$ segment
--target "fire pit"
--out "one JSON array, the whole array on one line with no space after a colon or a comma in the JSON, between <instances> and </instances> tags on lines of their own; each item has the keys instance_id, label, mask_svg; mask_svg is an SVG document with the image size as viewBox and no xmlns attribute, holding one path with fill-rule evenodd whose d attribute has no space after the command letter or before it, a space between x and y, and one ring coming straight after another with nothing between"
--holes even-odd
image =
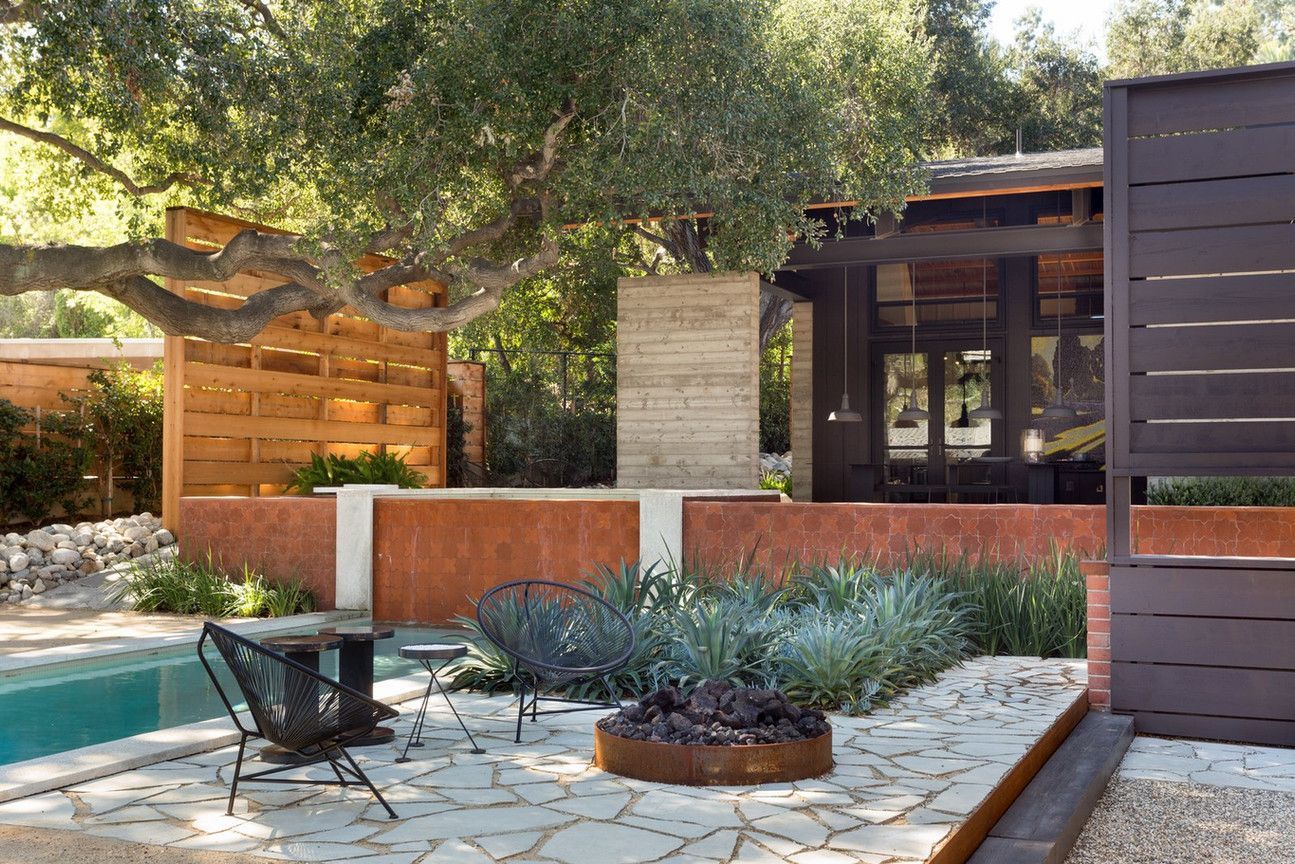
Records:
<instances>
[{"instance_id":1,"label":"fire pit","mask_svg":"<svg viewBox=\"0 0 1295 864\"><path fill-rule=\"evenodd\" d=\"M821 775L833 768L831 729L822 712L793 705L780 691L738 687L709 679L687 698L675 687L663 688L597 723L595 730L595 765L609 772L641 780L686 785L744 785L804 779Z\"/></svg>"}]
</instances>

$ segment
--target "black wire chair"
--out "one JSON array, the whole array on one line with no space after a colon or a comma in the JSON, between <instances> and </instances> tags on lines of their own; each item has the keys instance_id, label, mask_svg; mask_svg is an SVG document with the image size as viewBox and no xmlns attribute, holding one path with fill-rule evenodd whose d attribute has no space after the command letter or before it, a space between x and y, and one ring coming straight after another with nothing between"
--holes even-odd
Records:
<instances>
[{"instance_id":1,"label":"black wire chair","mask_svg":"<svg viewBox=\"0 0 1295 864\"><path fill-rule=\"evenodd\" d=\"M602 708L621 708L618 697L607 676L627 663L636 647L636 633L627 617L600 597L577 587L544 580L519 580L498 585L484 594L477 605L477 618L483 635L515 662L521 686L515 742L520 742L522 721L529 709L533 723L540 714L557 714ZM605 702L542 695L583 682L602 681L611 700ZM542 701L582 706L540 711L537 704ZM527 703L527 676L531 682L531 701Z\"/></svg>"},{"instance_id":2,"label":"black wire chair","mask_svg":"<svg viewBox=\"0 0 1295 864\"><path fill-rule=\"evenodd\" d=\"M397 815L345 748L347 744L370 733L381 722L397 718L399 712L286 657L208 621L196 646L200 659L241 736L226 814L231 814L239 782L252 781L306 785L365 785L394 820ZM259 737L302 757L299 762L242 776L247 741ZM235 679L254 722L253 730L245 727L202 649L209 638ZM338 779L318 780L268 777L274 774L326 761Z\"/></svg>"}]
</instances>

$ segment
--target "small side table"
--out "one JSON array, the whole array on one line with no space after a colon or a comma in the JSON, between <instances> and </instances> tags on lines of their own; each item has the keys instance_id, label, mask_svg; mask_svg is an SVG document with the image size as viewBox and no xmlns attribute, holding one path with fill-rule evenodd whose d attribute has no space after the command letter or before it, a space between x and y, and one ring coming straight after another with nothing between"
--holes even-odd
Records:
<instances>
[{"instance_id":1,"label":"small side table","mask_svg":"<svg viewBox=\"0 0 1295 864\"><path fill-rule=\"evenodd\" d=\"M394 629L390 627L354 625L329 627L320 630L320 636L338 636L342 641L339 659L339 682L372 698L374 679L374 642L394 637ZM395 739L395 731L388 727L376 727L369 735L353 740L349 746L370 746L392 743Z\"/></svg>"},{"instance_id":2,"label":"small side table","mask_svg":"<svg viewBox=\"0 0 1295 864\"><path fill-rule=\"evenodd\" d=\"M318 673L320 664L319 657L322 652L339 648L344 644L340 636L304 634L272 637L261 640L261 645L284 655L289 659L297 662ZM271 764L307 764L319 760L318 756L304 757L299 754L276 745L269 745L261 749L261 760Z\"/></svg>"},{"instance_id":3,"label":"small side table","mask_svg":"<svg viewBox=\"0 0 1295 864\"><path fill-rule=\"evenodd\" d=\"M315 672L319 672L319 656L322 652L339 648L343 645L342 637L327 635L307 635L291 635L272 637L261 640L261 645L284 655L290 659L308 667Z\"/></svg>"},{"instance_id":4,"label":"small side table","mask_svg":"<svg viewBox=\"0 0 1295 864\"><path fill-rule=\"evenodd\" d=\"M404 646L398 650L401 658L417 660L430 673L430 680L403 753L394 761L401 763L411 761L407 754L410 748L424 746L421 737L426 718L428 702L434 686L439 690L472 745L471 753L480 754L486 752L477 743L455 708L448 694L439 681L438 674L450 663L468 653L465 645L439 643ZM439 661L439 665L432 666Z\"/></svg>"}]
</instances>

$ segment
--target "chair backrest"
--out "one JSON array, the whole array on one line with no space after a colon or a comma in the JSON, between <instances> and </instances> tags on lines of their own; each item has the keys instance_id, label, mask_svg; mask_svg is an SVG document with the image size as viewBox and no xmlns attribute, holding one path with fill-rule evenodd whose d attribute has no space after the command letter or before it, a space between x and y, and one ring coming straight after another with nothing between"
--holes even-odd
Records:
<instances>
[{"instance_id":1,"label":"chair backrest","mask_svg":"<svg viewBox=\"0 0 1295 864\"><path fill-rule=\"evenodd\" d=\"M483 595L477 605L477 618L484 636L538 677L553 683L602 674L623 666L635 650L636 634L628 618L600 597L577 587L544 580L519 580L496 586Z\"/></svg>"},{"instance_id":2,"label":"chair backrest","mask_svg":"<svg viewBox=\"0 0 1295 864\"><path fill-rule=\"evenodd\" d=\"M398 716L397 711L282 655L211 622L206 622L197 649L201 661L235 723L242 727L232 703L203 652L204 642L209 638L232 674L257 727L256 732L271 742L294 751L358 730L369 731L380 721Z\"/></svg>"}]
</instances>

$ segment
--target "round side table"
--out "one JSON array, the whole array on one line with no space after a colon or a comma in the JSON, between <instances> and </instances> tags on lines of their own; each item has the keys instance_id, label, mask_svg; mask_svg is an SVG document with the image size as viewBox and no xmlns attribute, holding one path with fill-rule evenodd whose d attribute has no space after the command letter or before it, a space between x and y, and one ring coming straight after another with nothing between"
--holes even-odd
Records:
<instances>
[{"instance_id":1,"label":"round side table","mask_svg":"<svg viewBox=\"0 0 1295 864\"><path fill-rule=\"evenodd\" d=\"M339 659L339 682L372 698L373 694L375 642L394 637L395 631L392 627L356 625L349 626L344 625L320 629L320 636L338 636L342 641ZM395 740L395 731L388 727L376 727L370 734L353 741L349 746L371 746L390 743Z\"/></svg>"},{"instance_id":2,"label":"round side table","mask_svg":"<svg viewBox=\"0 0 1295 864\"><path fill-rule=\"evenodd\" d=\"M330 635L316 635L304 634L272 637L261 640L261 645L284 655L317 673L319 672L319 657L322 652L339 648L344 644L341 637ZM275 745L269 745L261 749L261 760L271 764L303 764L318 761L318 757L304 757L299 754Z\"/></svg>"},{"instance_id":3,"label":"round side table","mask_svg":"<svg viewBox=\"0 0 1295 864\"><path fill-rule=\"evenodd\" d=\"M480 754L485 752L477 743L454 706L447 692L439 681L438 673L455 660L467 654L467 648L461 644L434 643L428 644L408 645L400 648L399 653L402 658L416 660L429 672L430 679L403 752L395 761L401 763L411 761L407 754L410 748L423 747L422 734L426 719L428 702L434 686L438 689L471 743L471 753Z\"/></svg>"}]
</instances>

